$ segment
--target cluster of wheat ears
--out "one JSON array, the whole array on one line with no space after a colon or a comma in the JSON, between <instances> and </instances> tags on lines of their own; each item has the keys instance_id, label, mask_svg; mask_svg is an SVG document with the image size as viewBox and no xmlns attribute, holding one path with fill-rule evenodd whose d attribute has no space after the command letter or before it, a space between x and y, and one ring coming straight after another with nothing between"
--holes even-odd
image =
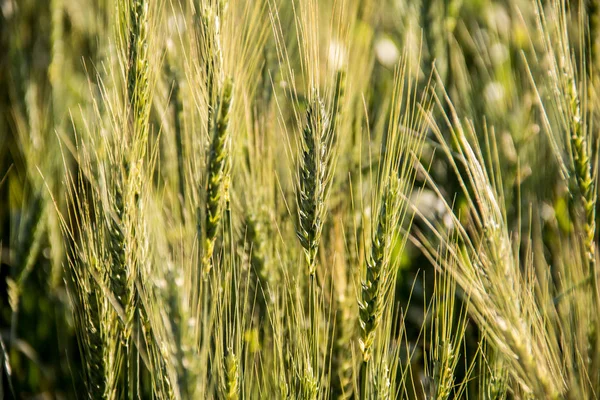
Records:
<instances>
[{"instance_id":1,"label":"cluster of wheat ears","mask_svg":"<svg viewBox=\"0 0 600 400\"><path fill-rule=\"evenodd\" d=\"M21 399L45 391L49 398L132 399L397 399L588 399L600 397L600 296L597 273L597 197L600 107L600 7L597 1L515 0L499 2L464 0L381 1L255 0L86 0L82 8L65 0L48 2L2 0L1 38L9 61L1 63L0 190L9 224L0 228L3 289L1 395ZM34 343L28 320L43 297L55 305L49 318L40 306L37 335L50 317L60 338ZM41 56L31 36L36 24L49 25L48 52ZM46 370L52 364L67 365L66 384ZM26 14L40 8L50 18L26 26ZM59 347L53 359L41 355L45 347ZM78 30L90 34L85 46L78 42Z\"/></svg>"}]
</instances>

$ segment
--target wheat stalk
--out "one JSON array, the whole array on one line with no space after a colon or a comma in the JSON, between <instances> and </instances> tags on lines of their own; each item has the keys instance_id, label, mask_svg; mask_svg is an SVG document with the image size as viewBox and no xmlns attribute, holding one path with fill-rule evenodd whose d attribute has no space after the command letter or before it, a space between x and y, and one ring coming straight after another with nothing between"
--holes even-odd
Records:
<instances>
[{"instance_id":1,"label":"wheat stalk","mask_svg":"<svg viewBox=\"0 0 600 400\"><path fill-rule=\"evenodd\" d=\"M586 12L589 23L588 27L589 29L589 34L590 46L589 51L590 53L588 70L592 76L593 73L599 71L600 65L600 6L596 0L588 0L585 2L586 8ZM591 83L594 84L597 82L599 76L595 76Z\"/></svg>"},{"instance_id":2,"label":"wheat stalk","mask_svg":"<svg viewBox=\"0 0 600 400\"><path fill-rule=\"evenodd\" d=\"M334 333L331 364L331 393L332 397L340 400L352 398L353 392L353 385L352 376L354 365L351 355L349 358L349 346L353 339L355 334L354 329L355 324L352 323L352 313L347 300L342 301L338 301L339 307L336 313L335 329Z\"/></svg>"}]
</instances>

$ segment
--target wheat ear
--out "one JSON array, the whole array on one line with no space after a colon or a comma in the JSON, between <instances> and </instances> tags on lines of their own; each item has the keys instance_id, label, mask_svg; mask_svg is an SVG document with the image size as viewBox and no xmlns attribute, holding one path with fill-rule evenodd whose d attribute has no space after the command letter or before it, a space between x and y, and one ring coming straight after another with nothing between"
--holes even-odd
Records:
<instances>
[{"instance_id":1,"label":"wheat ear","mask_svg":"<svg viewBox=\"0 0 600 400\"><path fill-rule=\"evenodd\" d=\"M227 381L226 400L237 400L239 397L239 365L238 360L234 353L230 351L226 358L225 363Z\"/></svg>"},{"instance_id":2,"label":"wheat ear","mask_svg":"<svg viewBox=\"0 0 600 400\"><path fill-rule=\"evenodd\" d=\"M389 183L385 186L380 203L376 229L372 237L370 254L366 260L366 274L361 285L361 298L359 302L359 324L361 332L359 344L362 355L362 363L360 371L360 387L361 399L367 399L367 392L368 370L377 329L381 321L387 280L390 250L396 223L397 225L398 203L396 189Z\"/></svg>"},{"instance_id":3,"label":"wheat ear","mask_svg":"<svg viewBox=\"0 0 600 400\"><path fill-rule=\"evenodd\" d=\"M208 172L206 188L206 197L204 251L202 263L204 277L208 274L212 267L212 259L218 231L223 212L223 208L222 197L226 189L224 183L230 156L229 144L230 140L229 127L230 110L233 102L233 85L231 80L227 79L224 83L216 111L213 115L217 115L215 123L209 124L212 128L212 137L209 150L208 159Z\"/></svg>"},{"instance_id":4,"label":"wheat ear","mask_svg":"<svg viewBox=\"0 0 600 400\"><path fill-rule=\"evenodd\" d=\"M301 149L301 158L299 168L299 180L297 190L298 214L299 225L297 231L297 235L304 250L309 276L313 279L316 272L316 257L323 227L323 221L326 211L326 191L330 175L329 167L331 158L331 139L332 133L329 127L329 120L322 102L317 96L307 109L307 122L303 131Z\"/></svg>"}]
</instances>

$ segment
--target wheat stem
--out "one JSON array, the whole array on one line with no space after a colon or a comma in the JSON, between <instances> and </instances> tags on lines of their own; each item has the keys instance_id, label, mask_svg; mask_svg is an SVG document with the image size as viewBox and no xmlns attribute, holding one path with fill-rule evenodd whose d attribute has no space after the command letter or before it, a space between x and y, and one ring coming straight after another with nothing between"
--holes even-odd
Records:
<instances>
[{"instance_id":1,"label":"wheat stem","mask_svg":"<svg viewBox=\"0 0 600 400\"><path fill-rule=\"evenodd\" d=\"M589 23L589 31L590 49L588 71L592 77L593 73L599 70L600 66L600 5L597 0L586 0L586 12ZM598 76L595 76L592 82L593 84L597 82Z\"/></svg>"}]
</instances>

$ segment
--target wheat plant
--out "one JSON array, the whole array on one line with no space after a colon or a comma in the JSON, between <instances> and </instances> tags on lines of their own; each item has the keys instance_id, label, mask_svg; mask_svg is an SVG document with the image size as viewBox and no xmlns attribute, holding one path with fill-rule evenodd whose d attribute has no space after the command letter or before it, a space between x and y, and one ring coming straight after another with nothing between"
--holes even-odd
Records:
<instances>
[{"instance_id":1,"label":"wheat plant","mask_svg":"<svg viewBox=\"0 0 600 400\"><path fill-rule=\"evenodd\" d=\"M0 0L0 341L0 398L183 399L592 399L600 395L600 291L598 287L598 211L600 8L593 0L421 0L414 2L383 0L51 0Z\"/></svg>"}]
</instances>

